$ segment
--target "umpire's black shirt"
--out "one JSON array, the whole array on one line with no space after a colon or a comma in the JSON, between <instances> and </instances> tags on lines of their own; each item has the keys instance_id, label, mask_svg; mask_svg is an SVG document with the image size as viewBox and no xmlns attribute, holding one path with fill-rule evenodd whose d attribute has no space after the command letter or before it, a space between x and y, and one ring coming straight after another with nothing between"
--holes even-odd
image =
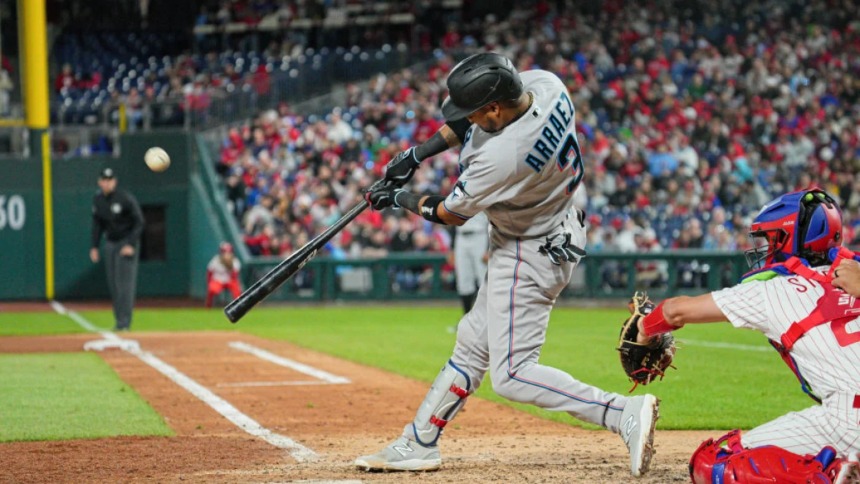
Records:
<instances>
[{"instance_id":1,"label":"umpire's black shirt","mask_svg":"<svg viewBox=\"0 0 860 484\"><path fill-rule=\"evenodd\" d=\"M93 199L93 217L91 247L98 248L100 242L101 234L105 233L108 240L112 242L120 242L133 245L138 242L144 227L144 219L140 208L135 198L131 194L118 188L106 195L99 189Z\"/></svg>"}]
</instances>

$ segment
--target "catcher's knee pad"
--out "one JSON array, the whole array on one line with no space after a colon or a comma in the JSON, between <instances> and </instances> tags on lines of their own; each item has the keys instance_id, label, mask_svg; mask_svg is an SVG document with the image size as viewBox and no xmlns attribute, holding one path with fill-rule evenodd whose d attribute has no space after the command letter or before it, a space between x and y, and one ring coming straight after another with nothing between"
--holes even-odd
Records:
<instances>
[{"instance_id":1,"label":"catcher's knee pad","mask_svg":"<svg viewBox=\"0 0 860 484\"><path fill-rule=\"evenodd\" d=\"M449 360L437 376L420 407L412 426L412 431L417 442L426 446L435 445L445 426L465 404L465 400L474 390L467 374Z\"/></svg>"},{"instance_id":2,"label":"catcher's knee pad","mask_svg":"<svg viewBox=\"0 0 860 484\"><path fill-rule=\"evenodd\" d=\"M838 473L842 461L836 458L836 451L830 447L824 447L816 456L808 455L802 456L776 446L764 446L746 449L741 445L740 430L734 430L718 439L709 439L701 444L693 454L689 464L690 476L694 484L760 484L777 482L788 484L800 483L831 484Z\"/></svg>"}]
</instances>

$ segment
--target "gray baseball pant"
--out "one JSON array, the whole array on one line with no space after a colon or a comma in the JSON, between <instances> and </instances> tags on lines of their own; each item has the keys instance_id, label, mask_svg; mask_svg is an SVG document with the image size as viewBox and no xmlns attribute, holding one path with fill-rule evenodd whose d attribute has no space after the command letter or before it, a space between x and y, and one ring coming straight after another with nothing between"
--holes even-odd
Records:
<instances>
[{"instance_id":1,"label":"gray baseball pant","mask_svg":"<svg viewBox=\"0 0 860 484\"><path fill-rule=\"evenodd\" d=\"M129 257L120 254L121 248L126 244L122 242L105 241L105 261L108 284L113 304L113 310L115 321L115 329L129 329L131 324L136 291L136 285L139 256L139 243L135 245L135 254Z\"/></svg>"}]
</instances>

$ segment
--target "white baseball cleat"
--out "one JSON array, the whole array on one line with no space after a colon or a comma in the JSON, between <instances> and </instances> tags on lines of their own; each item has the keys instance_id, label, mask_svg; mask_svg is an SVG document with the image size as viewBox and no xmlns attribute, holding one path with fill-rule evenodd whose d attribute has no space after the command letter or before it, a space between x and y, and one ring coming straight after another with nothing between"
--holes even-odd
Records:
<instances>
[{"instance_id":1,"label":"white baseball cleat","mask_svg":"<svg viewBox=\"0 0 860 484\"><path fill-rule=\"evenodd\" d=\"M439 469L441 465L441 458L438 446L426 447L402 436L376 454L359 457L355 462L356 467L365 471L431 471Z\"/></svg>"},{"instance_id":2,"label":"white baseball cleat","mask_svg":"<svg viewBox=\"0 0 860 484\"><path fill-rule=\"evenodd\" d=\"M627 404L622 412L620 424L620 434L626 445L630 454L631 472L633 476L640 476L646 473L649 469L653 453L653 440L656 422L659 417L659 400L653 395L647 394L642 396L632 397Z\"/></svg>"}]
</instances>

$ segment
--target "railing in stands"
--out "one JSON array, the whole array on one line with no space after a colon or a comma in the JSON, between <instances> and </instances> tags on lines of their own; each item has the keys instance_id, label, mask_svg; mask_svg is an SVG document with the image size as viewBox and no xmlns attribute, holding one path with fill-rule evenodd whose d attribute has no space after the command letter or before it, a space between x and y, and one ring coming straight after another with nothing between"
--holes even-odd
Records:
<instances>
[{"instance_id":1,"label":"railing in stands","mask_svg":"<svg viewBox=\"0 0 860 484\"><path fill-rule=\"evenodd\" d=\"M384 258L338 259L322 256L312 260L297 274L269 296L268 301L398 300L443 299L456 298L454 275L448 266L448 257L444 254L410 253L396 253ZM571 282L562 295L561 300L615 298L628 298L637 290L644 290L656 299L683 294L699 294L735 284L747 270L743 254L705 251L676 251L664 253L597 253L588 255L575 271ZM248 261L245 267L244 280L247 286L260 278L281 261L277 257L259 257Z\"/></svg>"}]
</instances>

